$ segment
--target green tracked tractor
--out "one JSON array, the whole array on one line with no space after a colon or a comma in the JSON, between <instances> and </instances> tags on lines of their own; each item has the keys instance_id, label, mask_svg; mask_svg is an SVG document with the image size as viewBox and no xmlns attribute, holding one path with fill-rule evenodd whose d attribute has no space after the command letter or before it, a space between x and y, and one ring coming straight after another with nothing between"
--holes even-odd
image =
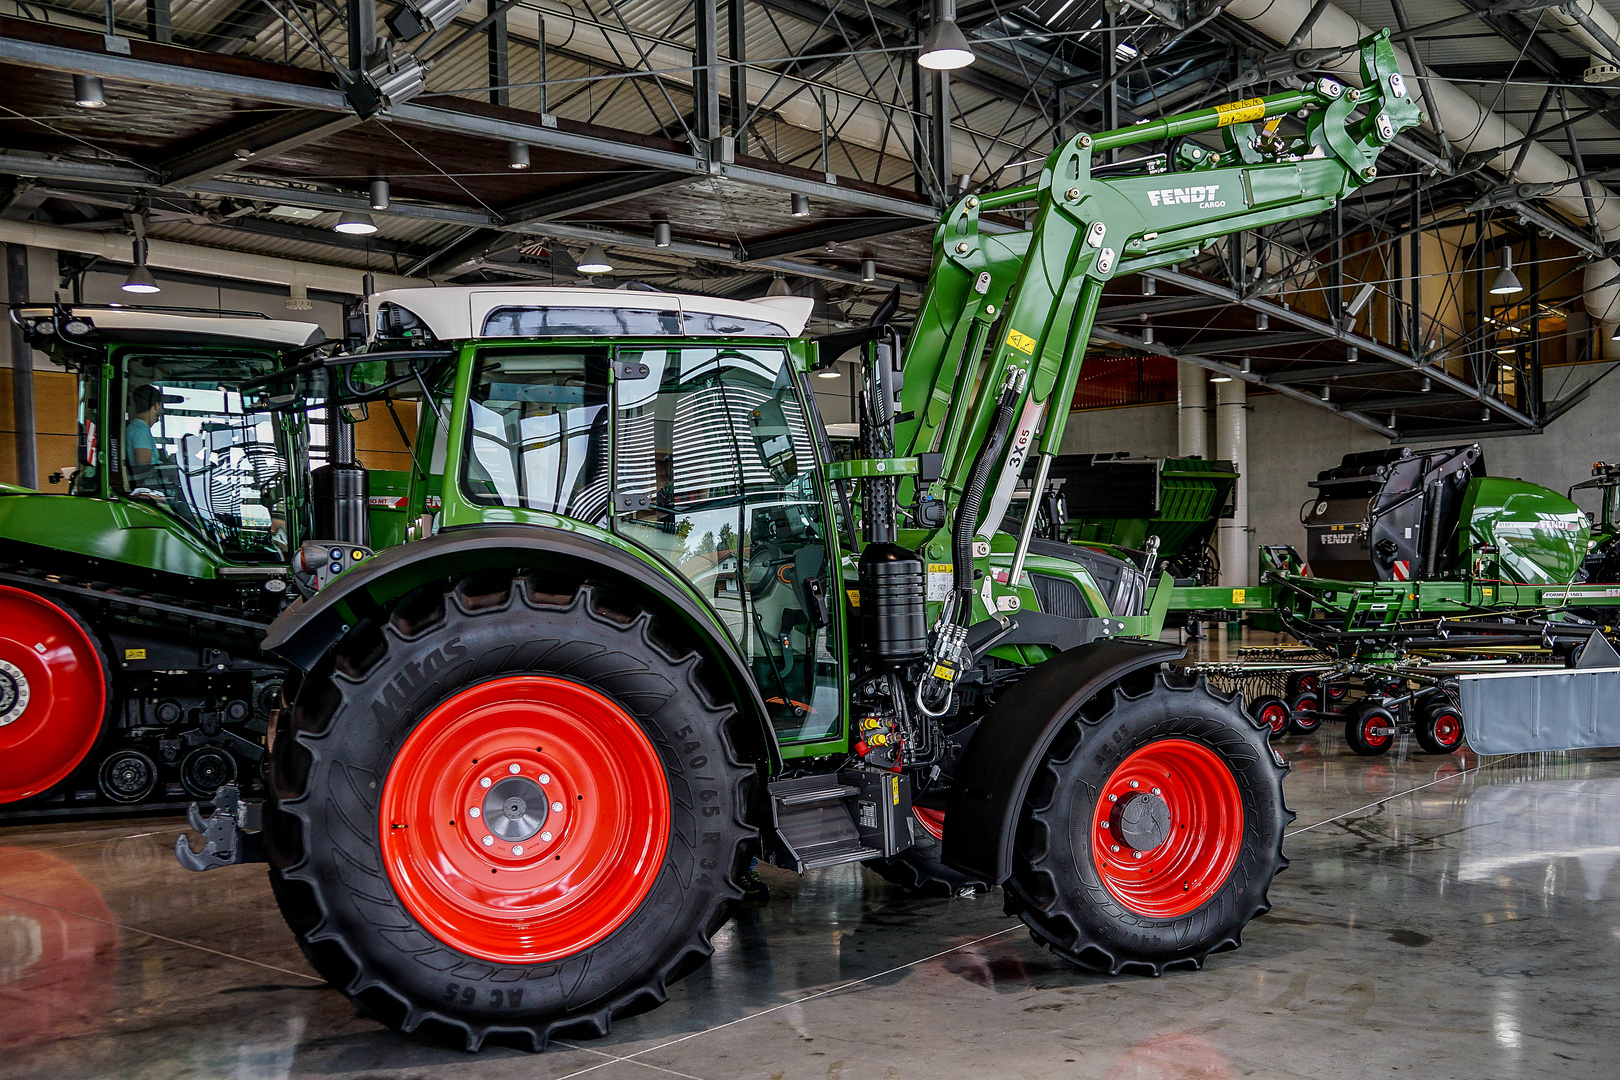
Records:
<instances>
[{"instance_id":1,"label":"green tracked tractor","mask_svg":"<svg viewBox=\"0 0 1620 1080\"><path fill-rule=\"evenodd\" d=\"M262 846L278 903L314 968L380 1022L475 1049L490 1040L541 1049L556 1030L605 1032L612 1019L662 1002L668 984L704 964L754 855L799 872L858 861L919 887L1002 886L1008 907L1065 960L1106 973L1192 968L1237 943L1283 865L1283 763L1239 703L1170 668L1182 648L1157 642L1171 581L1086 550L1000 529L1029 457L1043 478L1059 446L1102 289L1118 275L1183 261L1229 233L1321 213L1374 177L1379 150L1420 118L1384 33L1362 44L1363 90L1322 79L1303 89L1066 141L1033 185L961 198L943 217L917 324L903 345L886 309L867 327L807 340L808 298L730 300L642 291L487 287L404 290L371 297L369 351L324 362L342 371L340 400L418 394L425 416L406 511L411 537L293 605L274 622L265 645L296 668L270 734L270 793L262 806L222 795L195 860L214 866L246 861ZM857 454L833 461L807 379L857 348L863 384ZM1219 151L1187 138L1173 154L1093 170L1093 154L1210 132L1224 136ZM1304 135L1260 134L1257 122L1303 111ZM1028 208L1021 231L996 211Z\"/></svg>"},{"instance_id":2,"label":"green tracked tractor","mask_svg":"<svg viewBox=\"0 0 1620 1080\"><path fill-rule=\"evenodd\" d=\"M289 562L309 535L341 536L329 525L315 534L310 487L329 481L334 466L309 473L306 417L266 399L263 379L324 343L319 327L244 314L23 304L10 312L32 347L48 353L77 378L79 409L77 463L52 477L45 493L12 486L0 491L0 818L182 807L229 784L257 793L265 727L279 696L287 665L258 648L269 623L299 591ZM352 562L360 543L343 545L343 561Z\"/></svg>"}]
</instances>

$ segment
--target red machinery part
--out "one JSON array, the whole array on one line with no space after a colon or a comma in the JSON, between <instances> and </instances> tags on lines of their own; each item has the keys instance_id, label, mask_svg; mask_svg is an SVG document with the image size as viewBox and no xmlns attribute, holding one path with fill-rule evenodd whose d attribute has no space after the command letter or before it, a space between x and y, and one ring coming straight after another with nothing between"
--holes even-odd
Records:
<instances>
[{"instance_id":1,"label":"red machinery part","mask_svg":"<svg viewBox=\"0 0 1620 1080\"><path fill-rule=\"evenodd\" d=\"M628 918L648 894L660 870L671 831L671 798L658 753L637 722L610 698L586 686L555 677L516 676L492 680L460 692L428 714L406 739L388 772L380 808L381 847L389 878L405 907L435 938L469 955L500 963L537 963L574 955L603 940Z\"/></svg>"},{"instance_id":2,"label":"red machinery part","mask_svg":"<svg viewBox=\"0 0 1620 1080\"><path fill-rule=\"evenodd\" d=\"M943 841L945 815L944 811L914 806L913 812L917 820L924 830L937 841Z\"/></svg>"},{"instance_id":3,"label":"red machinery part","mask_svg":"<svg viewBox=\"0 0 1620 1080\"><path fill-rule=\"evenodd\" d=\"M67 777L85 758L101 734L107 707L107 674L99 651L81 623L67 610L38 595L8 586L0 586L0 804L14 802L43 793Z\"/></svg>"},{"instance_id":4,"label":"red machinery part","mask_svg":"<svg viewBox=\"0 0 1620 1080\"><path fill-rule=\"evenodd\" d=\"M1114 899L1133 913L1152 918L1173 918L1194 910L1216 894L1233 868L1242 845L1244 818L1241 796L1231 771L1211 748L1188 739L1160 739L1133 752L1111 774L1100 796L1091 827L1091 852L1099 877ZM1148 849L1132 847L1121 819L1134 805L1140 813L1162 816L1153 832L1163 838Z\"/></svg>"}]
</instances>

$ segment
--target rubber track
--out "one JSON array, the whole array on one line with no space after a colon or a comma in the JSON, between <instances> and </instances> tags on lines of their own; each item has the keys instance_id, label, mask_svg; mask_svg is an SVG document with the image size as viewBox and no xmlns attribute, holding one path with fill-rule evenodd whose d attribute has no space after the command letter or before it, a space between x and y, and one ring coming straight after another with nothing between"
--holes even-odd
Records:
<instances>
[{"instance_id":1,"label":"rubber track","mask_svg":"<svg viewBox=\"0 0 1620 1080\"><path fill-rule=\"evenodd\" d=\"M303 951L316 970L377 1019L388 1022L366 999L373 994L386 994L405 1015L398 1027L409 1034L425 1026L461 1032L467 1051L478 1051L488 1039L541 1052L555 1033L607 1035L615 1016L638 1014L667 1001L667 985L702 966L713 953L712 937L725 923L744 894L740 879L757 844L758 830L739 817L733 819L739 831L721 886L700 925L698 938L642 983L589 1010L537 1026L472 1025L429 1008L413 1006L378 977L327 922L325 905L302 852L278 851L272 861L288 860L284 875L271 868L272 886ZM702 658L694 651L678 657L654 632L651 613L643 611L628 620L597 605L590 585L581 585L567 605L546 604L525 593L525 579L517 578L504 605L467 605L457 587L444 595L470 617L521 602L535 609L578 614L639 638L641 646L656 651L685 674L683 693L696 695L710 709L720 708L696 676ZM311 759L305 778L328 776L321 735L359 679L332 671L332 682L339 692L322 696L326 711L291 734ZM431 965L470 980L505 972L439 944L412 920L399 935L416 939L415 951ZM299 828L277 830L278 842L304 835L310 818L304 808L312 799L332 797L320 791L278 792L273 781L266 809L298 818ZM739 715L729 707L717 726L728 765L739 772L733 797L740 813L747 806L753 768L738 756L728 727ZM350 861L349 884L356 895L393 895L380 860L364 865ZM582 984L591 960L586 956L534 967L522 977ZM649 695L644 682L635 682L637 671L623 672L630 696L668 701L672 695ZM407 637L392 614L382 630L391 644ZM662 756L676 753L666 741L649 731ZM341 641L327 662L316 667L309 680L317 680L343 646ZM307 888L286 888L278 877L303 882ZM504 654L508 656L524 652L520 644ZM343 960L337 963L330 950L340 950ZM498 667L499 658L480 667Z\"/></svg>"},{"instance_id":2,"label":"rubber track","mask_svg":"<svg viewBox=\"0 0 1620 1080\"><path fill-rule=\"evenodd\" d=\"M1067 913L1056 911L1056 901L1041 904L1032 898L1033 890L1018 887L1020 868L1017 864L1004 889L1006 913L1019 918L1030 928L1032 939L1079 967L1112 975L1135 971L1157 977L1173 967L1199 971L1210 954L1239 948L1243 926L1272 909L1267 893L1277 874L1290 865L1281 847L1286 825L1298 816L1284 804L1282 826L1277 831L1274 870L1259 893L1260 899L1233 932L1195 955L1158 962L1119 958L1080 927ZM1212 692L1203 676L1184 686L1169 682L1162 672L1155 676L1154 692L1197 695L1211 702L1229 706L1237 695L1225 696ZM1049 829L1055 824L1042 815L1050 806L1025 805L1018 828L1020 843L1019 860L1026 874L1030 865L1023 846L1032 826ZM1163 921L1138 916L1122 908L1101 885L1091 888L1092 901L1109 909L1117 921L1131 926ZM1117 685L1112 691L1114 703L1109 712L1092 720L1083 715L1069 722L1094 726L1103 723L1127 699ZM1056 775L1052 765L1066 761L1089 745L1083 733L1061 758L1048 758L1042 767ZM1197 913L1205 922L1224 923L1233 909L1207 905ZM1266 754L1280 780L1290 768L1275 750ZM1238 712L1258 731L1264 727L1240 705ZM1190 701L1188 710L1179 710L1183 716L1197 714L1198 706ZM1210 720L1213 735L1226 726ZM1223 888L1220 898L1228 903L1232 896ZM1248 746L1240 742L1237 747L1247 756ZM1244 870L1241 859L1232 872ZM1173 719L1163 722L1168 726L1177 722Z\"/></svg>"}]
</instances>

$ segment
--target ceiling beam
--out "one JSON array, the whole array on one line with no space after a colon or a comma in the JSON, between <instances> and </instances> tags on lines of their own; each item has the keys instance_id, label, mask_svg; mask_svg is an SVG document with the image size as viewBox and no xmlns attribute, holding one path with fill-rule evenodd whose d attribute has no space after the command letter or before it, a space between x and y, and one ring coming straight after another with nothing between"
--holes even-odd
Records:
<instances>
[{"instance_id":1,"label":"ceiling beam","mask_svg":"<svg viewBox=\"0 0 1620 1080\"><path fill-rule=\"evenodd\" d=\"M1263 375L1261 381L1267 385L1284 385L1320 382L1352 377L1379 375L1406 370L1401 364L1369 362L1364 361L1355 364L1345 363L1329 364L1290 369Z\"/></svg>"},{"instance_id":2,"label":"ceiling beam","mask_svg":"<svg viewBox=\"0 0 1620 1080\"><path fill-rule=\"evenodd\" d=\"M256 159L269 159L322 139L360 123L358 116L337 114L321 110L297 109L223 133L209 133L200 145L170 157L156 165L166 185L182 189L251 164Z\"/></svg>"},{"instance_id":3,"label":"ceiling beam","mask_svg":"<svg viewBox=\"0 0 1620 1080\"><path fill-rule=\"evenodd\" d=\"M518 227L530 222L539 222L620 202L630 198L686 184L695 178L690 172L666 170L629 170L618 173L609 173L572 187L547 194L526 202L502 208L499 212L504 227Z\"/></svg>"},{"instance_id":4,"label":"ceiling beam","mask_svg":"<svg viewBox=\"0 0 1620 1080\"><path fill-rule=\"evenodd\" d=\"M914 220L892 217L837 219L815 227L777 235L738 245L739 257L749 260L771 259L820 249L829 244L845 243L920 228L920 223Z\"/></svg>"}]
</instances>

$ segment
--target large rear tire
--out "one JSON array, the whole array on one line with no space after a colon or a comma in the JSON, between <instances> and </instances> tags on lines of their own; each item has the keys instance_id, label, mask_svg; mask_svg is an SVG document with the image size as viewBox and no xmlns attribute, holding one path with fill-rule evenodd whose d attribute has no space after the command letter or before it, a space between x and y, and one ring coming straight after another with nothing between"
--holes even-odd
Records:
<instances>
[{"instance_id":1,"label":"large rear tire","mask_svg":"<svg viewBox=\"0 0 1620 1080\"><path fill-rule=\"evenodd\" d=\"M314 967L365 1011L390 1026L475 1050L488 1040L539 1050L556 1030L605 1035L612 1017L661 1004L668 984L706 962L714 935L742 895L739 879L755 834L745 821L752 769L739 759L729 729L738 713L710 693L697 654L680 655L661 640L650 614L619 615L599 602L588 585L567 596L544 595L529 578L474 584L469 578L449 592L406 597L379 627L359 626L307 680L274 744L269 827L273 886L288 922Z\"/></svg>"},{"instance_id":2,"label":"large rear tire","mask_svg":"<svg viewBox=\"0 0 1620 1080\"><path fill-rule=\"evenodd\" d=\"M1158 975L1173 967L1199 968L1211 952L1238 947L1243 926L1270 908L1266 893L1276 873L1288 865L1281 848L1285 826L1294 816L1283 801L1282 780L1288 767L1268 746L1268 731L1230 699L1214 695L1203 681L1182 684L1155 673L1152 682L1107 691L1112 700L1096 699L1066 724L1037 774L1019 824L1012 876L1005 886L1008 912L1022 918L1036 939L1083 968L1114 974L1129 970Z\"/></svg>"}]
</instances>

